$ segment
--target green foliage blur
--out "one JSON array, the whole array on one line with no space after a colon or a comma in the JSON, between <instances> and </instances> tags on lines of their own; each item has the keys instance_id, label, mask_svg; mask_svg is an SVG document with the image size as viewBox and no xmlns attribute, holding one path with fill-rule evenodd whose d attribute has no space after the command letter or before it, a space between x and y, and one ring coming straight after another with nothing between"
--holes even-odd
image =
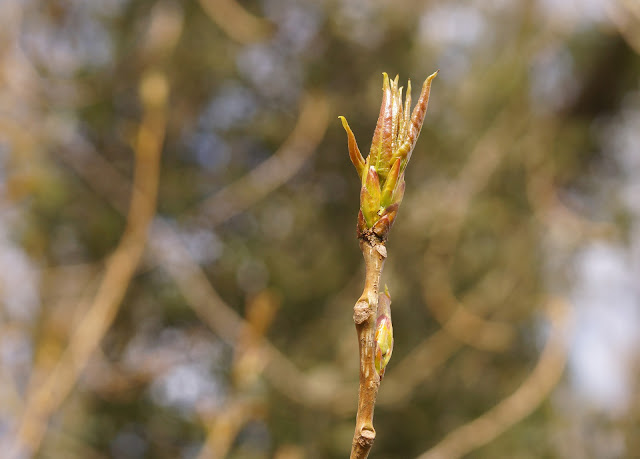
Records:
<instances>
[{"instance_id":1,"label":"green foliage blur","mask_svg":"<svg viewBox=\"0 0 640 459\"><path fill-rule=\"evenodd\" d=\"M0 446L12 446L35 394L53 377L73 333L93 306L111 256L126 232L141 124L148 114L138 92L146 74L161 75L168 88L157 205L141 259L104 334L50 416L42 417L46 429L25 458L340 458L348 455L354 428L358 381L358 350L352 315L365 276L355 232L360 183L349 160L346 137L337 116L346 116L366 157L381 101L382 71L412 82L414 102L423 79L437 69L426 119L406 175L405 199L391 232L383 280L391 292L395 347L382 384L375 416L377 436L370 458L415 458L451 436L444 457L497 458L616 458L640 456L638 382L640 301L640 8L632 1L471 0L467 1L156 0L4 0L0 26ZM455 432L512 395L521 397L490 422L488 437L477 429Z\"/></svg>"}]
</instances>

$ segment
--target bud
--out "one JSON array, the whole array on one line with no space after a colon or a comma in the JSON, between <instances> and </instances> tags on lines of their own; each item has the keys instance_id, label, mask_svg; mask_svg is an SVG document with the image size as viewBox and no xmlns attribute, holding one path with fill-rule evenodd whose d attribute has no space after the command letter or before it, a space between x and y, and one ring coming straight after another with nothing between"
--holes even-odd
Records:
<instances>
[{"instance_id":1,"label":"bud","mask_svg":"<svg viewBox=\"0 0 640 459\"><path fill-rule=\"evenodd\" d=\"M418 102L411 114L411 81L408 82L404 109L402 102L402 87L398 88L398 75L394 80L390 80L387 74L383 72L383 98L369 154L366 161L362 157L355 138L345 118L339 117L348 136L349 155L362 182L360 209L362 218L359 217L358 230L359 238L371 230L384 241L395 218L398 206L391 210L390 206L401 203L404 192L404 172L421 130L428 105L431 83L438 72L436 71L425 80Z\"/></svg>"},{"instance_id":2,"label":"bud","mask_svg":"<svg viewBox=\"0 0 640 459\"><path fill-rule=\"evenodd\" d=\"M376 323L375 339L376 343L376 351L374 360L376 370L381 379L384 375L385 369L391 357L393 349L393 331L390 308L391 300L387 287L385 285L385 292L379 294L378 315Z\"/></svg>"}]
</instances>

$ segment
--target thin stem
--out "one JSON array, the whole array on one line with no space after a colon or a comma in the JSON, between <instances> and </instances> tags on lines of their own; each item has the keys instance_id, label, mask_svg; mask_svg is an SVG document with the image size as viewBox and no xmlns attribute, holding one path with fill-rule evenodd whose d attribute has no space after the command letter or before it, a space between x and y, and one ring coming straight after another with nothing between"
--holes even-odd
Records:
<instances>
[{"instance_id":1,"label":"thin stem","mask_svg":"<svg viewBox=\"0 0 640 459\"><path fill-rule=\"evenodd\" d=\"M366 233L360 240L360 245L365 261L366 273L364 291L354 307L354 320L359 342L360 372L358 406L355 430L350 459L362 459L367 458L375 438L375 430L373 426L374 409L380 383L380 377L375 368L375 354L376 350L375 335L375 328L377 315L380 280L386 255L386 246L372 233Z\"/></svg>"}]
</instances>

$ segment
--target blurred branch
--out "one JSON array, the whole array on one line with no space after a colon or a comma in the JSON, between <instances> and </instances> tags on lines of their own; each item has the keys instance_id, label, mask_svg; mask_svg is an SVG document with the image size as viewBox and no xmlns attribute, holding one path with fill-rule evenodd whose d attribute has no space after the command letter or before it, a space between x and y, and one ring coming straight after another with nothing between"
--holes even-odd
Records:
<instances>
[{"instance_id":1,"label":"blurred branch","mask_svg":"<svg viewBox=\"0 0 640 459\"><path fill-rule=\"evenodd\" d=\"M566 346L570 327L570 306L561 298L551 298L548 303L547 308L548 319L551 325L550 334L544 349L536 366L529 376L514 393L507 397L483 415L451 432L434 447L418 457L418 459L452 459L461 457L480 447L489 443L517 423L532 413L546 398L558 382L563 373L567 356Z\"/></svg>"},{"instance_id":2,"label":"blurred branch","mask_svg":"<svg viewBox=\"0 0 640 459\"><path fill-rule=\"evenodd\" d=\"M611 20L629 46L638 54L640 54L640 7L637 2L626 0L621 0L617 2L606 3L607 11Z\"/></svg>"},{"instance_id":3,"label":"blurred branch","mask_svg":"<svg viewBox=\"0 0 640 459\"><path fill-rule=\"evenodd\" d=\"M456 352L464 346L460 341L450 336L447 332L440 330L430 336L414 348L397 364L393 367L385 379L385 389L379 393L378 404L392 407L409 400L414 390L427 379Z\"/></svg>"},{"instance_id":4,"label":"blurred branch","mask_svg":"<svg viewBox=\"0 0 640 459\"><path fill-rule=\"evenodd\" d=\"M68 346L55 368L42 385L29 395L15 440L15 448L9 456L18 458L22 451L31 452L37 451L46 430L48 419L57 409L72 389L77 379L115 318L120 304L140 260L146 243L148 229L155 211L159 172L160 156L166 126L166 105L168 93L168 85L164 75L149 72L143 77L140 88L145 110L138 134L135 150L135 169L131 203L123 236L114 252L107 261L104 275L93 302L71 336Z\"/></svg>"},{"instance_id":5,"label":"blurred branch","mask_svg":"<svg viewBox=\"0 0 640 459\"><path fill-rule=\"evenodd\" d=\"M325 96L307 94L303 98L301 110L295 127L276 152L262 163L245 175L202 202L198 208L189 213L199 215L207 215L212 226L216 226L246 210L293 177L311 154L315 152L328 127L329 102ZM116 210L123 212L125 207L123 190L128 188L127 179L86 142L81 139L74 139L74 144L61 152L61 158L77 173L83 178L88 185L106 199Z\"/></svg>"},{"instance_id":6,"label":"blurred branch","mask_svg":"<svg viewBox=\"0 0 640 459\"><path fill-rule=\"evenodd\" d=\"M224 341L232 346L236 344L239 335L246 325L245 321L221 298L212 286L203 270L191 257L177 234L167 225L160 221L155 221L152 236L152 252L157 261L173 279L184 298L201 320L205 323ZM319 407L323 407L332 397L331 389L326 390L318 385L297 367L265 338L261 338L260 343L264 358L265 367L264 372L274 387L287 397L301 404Z\"/></svg>"},{"instance_id":7,"label":"blurred branch","mask_svg":"<svg viewBox=\"0 0 640 459\"><path fill-rule=\"evenodd\" d=\"M436 369L442 365L452 356L461 349L468 339L462 338L448 329L445 319L443 328L427 338L418 345L398 363L394 366L385 380L386 390L379 395L379 404L391 406L407 402L415 389L432 375ZM505 299L517 288L516 282L512 282L502 287L502 291L497 293L500 298ZM482 318L477 318L483 322L479 326L483 333L490 331L496 326L502 325L501 323L485 322ZM474 303L482 300L475 299L476 292L481 290L478 288L464 297L464 303ZM467 334L472 335L477 332L473 329L467 330ZM494 285L494 281L489 278L485 281ZM506 300L495 299L499 303ZM469 323L465 321L461 324ZM420 367L420 371L415 370Z\"/></svg>"},{"instance_id":8,"label":"blurred branch","mask_svg":"<svg viewBox=\"0 0 640 459\"><path fill-rule=\"evenodd\" d=\"M263 371L265 363L263 348L260 341L271 324L280 305L281 299L267 289L249 301L246 308L246 322L234 348L234 357L231 368L233 391L226 405L214 413L213 420L209 422L207 438L198 458L203 459L212 457L217 458L226 457L238 433L247 422L262 412L261 405L251 394L252 388Z\"/></svg>"},{"instance_id":9,"label":"blurred branch","mask_svg":"<svg viewBox=\"0 0 640 459\"><path fill-rule=\"evenodd\" d=\"M253 169L243 177L222 189L204 201L197 209L198 215L206 215L212 226L216 226L234 216L239 214L263 198L293 177L311 154L316 150L326 131L328 124L329 105L326 96L308 94L303 98L301 110L298 120L292 132L277 151L262 163Z\"/></svg>"},{"instance_id":10,"label":"blurred branch","mask_svg":"<svg viewBox=\"0 0 640 459\"><path fill-rule=\"evenodd\" d=\"M476 143L454 181L444 182L434 182L432 188L427 191L427 195L416 194L414 198L429 206L415 206L422 207L423 211L412 213L412 224L419 227L431 224L436 221L447 229L446 240L448 247L454 245L465 218L474 199L487 184L508 153L513 151L512 145L528 127L528 120L519 113L520 100L513 105L503 108L497 115L495 119ZM434 218L434 212L438 212L438 218Z\"/></svg>"},{"instance_id":11,"label":"blurred branch","mask_svg":"<svg viewBox=\"0 0 640 459\"><path fill-rule=\"evenodd\" d=\"M425 254L428 275L425 279L424 294L435 318L443 328L423 341L395 365L385 381L387 389L380 394L379 403L390 406L408 400L415 388L432 375L435 370L466 344L485 350L501 350L513 338L514 330L509 324L487 320L468 310L463 302L458 301L450 290L448 276L441 271L450 263L446 260L454 252L464 220L475 196L483 189L509 150L506 145L512 144L527 126L526 120L514 116L514 106L504 108L476 144L454 182L446 185L447 191L443 192L441 186L434 187L434 195L416 197L422 202L435 203L427 212L414 212L412 224L421 227L436 222L443 227L441 235L429 245L437 248L437 254L431 247ZM515 288L515 282L504 289L502 296L506 297L511 289ZM433 212L437 212L440 218L434 217ZM416 205L411 207L417 209L422 208Z\"/></svg>"},{"instance_id":12,"label":"blurred branch","mask_svg":"<svg viewBox=\"0 0 640 459\"><path fill-rule=\"evenodd\" d=\"M178 235L170 225L160 220L156 220L151 235L150 252L158 264L162 265L173 278L190 306L202 320L226 342L233 345L239 330L243 327L244 321L215 291L201 268L191 257ZM279 180L287 180L296 172L308 155L314 151L327 127L328 102L320 96L307 96L304 100L299 119L294 129L271 161L267 160L260 167L268 169L286 161L287 167ZM335 405L326 403L335 399L334 387L317 384L303 373L273 345L263 338L262 343L266 350L264 373L276 389L295 402L317 408L332 409L344 408L343 404ZM61 151L61 158L93 189L107 200L117 211L124 207L118 191L127 187L126 178L87 143L82 143L82 151L71 148ZM245 198L243 210L271 191L263 188L263 194ZM238 208L232 208L225 214L227 218L240 212ZM252 172L241 180L251 181ZM310 135L309 141L302 144L306 135ZM221 223L225 219L218 217L214 221ZM238 186L236 182L225 189ZM298 156L292 161L287 158L291 156ZM272 187L281 185L271 182ZM293 161L295 167L290 167ZM348 400L354 400L351 395Z\"/></svg>"},{"instance_id":13,"label":"blurred branch","mask_svg":"<svg viewBox=\"0 0 640 459\"><path fill-rule=\"evenodd\" d=\"M523 149L525 150L526 188L527 197L533 208L535 214L548 228L547 233L554 235L562 234L565 239L572 242L567 245L579 244L586 239L611 237L618 234L619 230L615 224L605 221L594 221L577 212L561 201L559 194L559 188L553 166L536 158L538 152L553 147L541 139L554 139L556 135L555 127L545 124L532 131L523 143Z\"/></svg>"},{"instance_id":14,"label":"blurred branch","mask_svg":"<svg viewBox=\"0 0 640 459\"><path fill-rule=\"evenodd\" d=\"M516 119L514 128L513 107L506 107L498 116L492 125L477 143L455 181L450 186L451 193L441 193L449 199L435 201L443 204L442 211L447 221L446 230L430 245L437 248L437 255L431 248L425 256L426 272L430 274L426 277L423 291L427 305L440 325L452 336L467 344L483 350L499 351L504 349L514 337L514 330L509 324L485 320L467 309L463 303L457 300L450 288L449 276L445 267L450 265L452 256L461 233L465 216L467 215L473 199L485 187L493 173L497 170L504 156L509 150L505 145L514 141L526 125L525 121Z\"/></svg>"},{"instance_id":15,"label":"blurred branch","mask_svg":"<svg viewBox=\"0 0 640 459\"><path fill-rule=\"evenodd\" d=\"M428 251L425 257L425 264L428 268L423 287L423 293L425 301L434 317L447 333L466 344L487 351L500 352L506 350L515 337L515 332L512 326L506 323L487 320L472 312L460 301L456 298L450 287L451 278L447 269L450 261Z\"/></svg>"},{"instance_id":16,"label":"blurred branch","mask_svg":"<svg viewBox=\"0 0 640 459\"><path fill-rule=\"evenodd\" d=\"M216 25L226 33L228 37L237 42L243 44L247 44L263 40L269 36L274 28L272 24L250 13L234 0L199 0L200 5L206 13Z\"/></svg>"},{"instance_id":17,"label":"blurred branch","mask_svg":"<svg viewBox=\"0 0 640 459\"><path fill-rule=\"evenodd\" d=\"M219 409L219 415L210 422L207 428L208 433L203 447L197 457L198 459L223 458L227 457L229 451L237 435L252 415L251 403L239 398L233 398L230 402Z\"/></svg>"}]
</instances>

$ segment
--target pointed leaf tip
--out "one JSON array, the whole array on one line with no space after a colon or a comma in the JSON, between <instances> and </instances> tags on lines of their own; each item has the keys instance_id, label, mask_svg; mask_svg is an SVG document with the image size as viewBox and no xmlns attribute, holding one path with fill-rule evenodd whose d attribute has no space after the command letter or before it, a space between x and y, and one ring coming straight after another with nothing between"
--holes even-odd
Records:
<instances>
[{"instance_id":1,"label":"pointed leaf tip","mask_svg":"<svg viewBox=\"0 0 640 459\"><path fill-rule=\"evenodd\" d=\"M388 74L385 72L382 73L383 77L383 86L382 88L383 92L384 92L389 89L390 89L390 80Z\"/></svg>"},{"instance_id":2,"label":"pointed leaf tip","mask_svg":"<svg viewBox=\"0 0 640 459\"><path fill-rule=\"evenodd\" d=\"M349 124L344 116L337 117L340 119L348 137L348 144L349 154L351 161L356 169L359 177L362 177L365 166L365 161L358 147L357 142L353 133L350 128Z\"/></svg>"}]
</instances>

